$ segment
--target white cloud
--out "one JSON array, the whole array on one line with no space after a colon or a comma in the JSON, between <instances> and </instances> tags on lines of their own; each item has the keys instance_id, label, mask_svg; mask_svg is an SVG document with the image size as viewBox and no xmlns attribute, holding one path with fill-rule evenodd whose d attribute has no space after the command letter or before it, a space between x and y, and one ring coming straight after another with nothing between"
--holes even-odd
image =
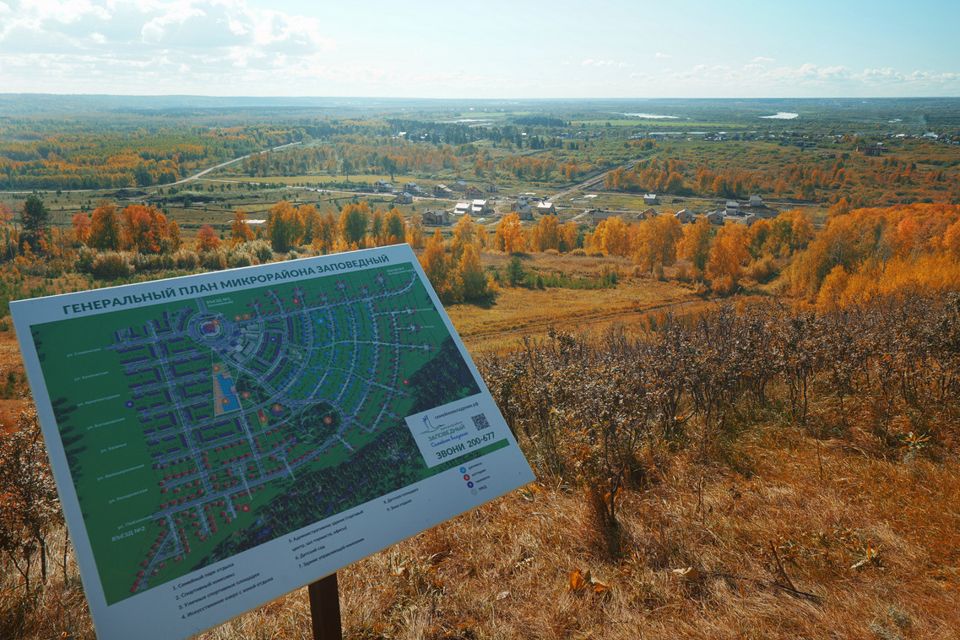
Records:
<instances>
[{"instance_id":1,"label":"white cloud","mask_svg":"<svg viewBox=\"0 0 960 640\"><path fill-rule=\"evenodd\" d=\"M659 52L656 52L654 57L657 59L668 59L673 58L671 54L658 51Z\"/></svg>"},{"instance_id":2,"label":"white cloud","mask_svg":"<svg viewBox=\"0 0 960 640\"><path fill-rule=\"evenodd\" d=\"M763 65L768 64L775 62L775 59L771 57L761 56L755 56L751 61L751 63L759 65Z\"/></svg>"},{"instance_id":3,"label":"white cloud","mask_svg":"<svg viewBox=\"0 0 960 640\"><path fill-rule=\"evenodd\" d=\"M100 68L127 76L120 68L124 62L131 69L140 69L165 57L184 60L192 73L205 77L230 67L249 69L253 67L276 70L334 49L336 42L326 35L318 19L271 8L256 7L248 0L25 0L15 9L0 1L0 57L7 68L24 68L30 60L42 60L51 74L25 74L6 83L11 91L19 84L39 91L43 82L50 90L58 90L64 79L57 74L93 73ZM73 71L68 71L71 53L75 56ZM132 80L143 83L139 75Z\"/></svg>"},{"instance_id":4,"label":"white cloud","mask_svg":"<svg viewBox=\"0 0 960 640\"><path fill-rule=\"evenodd\" d=\"M611 59L598 59L588 58L581 61L581 66L588 67L595 67L600 68L607 67L624 69L632 66L630 63L623 61Z\"/></svg>"}]
</instances>

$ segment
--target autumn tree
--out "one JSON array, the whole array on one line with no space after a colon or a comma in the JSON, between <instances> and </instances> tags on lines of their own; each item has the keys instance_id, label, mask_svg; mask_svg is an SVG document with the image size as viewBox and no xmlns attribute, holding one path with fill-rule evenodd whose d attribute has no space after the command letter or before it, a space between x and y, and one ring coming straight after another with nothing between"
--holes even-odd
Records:
<instances>
[{"instance_id":1,"label":"autumn tree","mask_svg":"<svg viewBox=\"0 0 960 640\"><path fill-rule=\"evenodd\" d=\"M455 298L456 288L449 258L446 253L442 236L438 228L427 242L419 260L427 276L442 301L451 302Z\"/></svg>"},{"instance_id":2,"label":"autumn tree","mask_svg":"<svg viewBox=\"0 0 960 640\"><path fill-rule=\"evenodd\" d=\"M267 226L267 233L274 251L284 253L299 245L303 237L304 231L303 221L297 209L289 201L280 201L271 207L268 213Z\"/></svg>"},{"instance_id":3,"label":"autumn tree","mask_svg":"<svg viewBox=\"0 0 960 640\"><path fill-rule=\"evenodd\" d=\"M75 240L79 243L86 245L90 237L91 231L91 221L89 215L84 212L77 212L72 218L72 226Z\"/></svg>"},{"instance_id":4,"label":"autumn tree","mask_svg":"<svg viewBox=\"0 0 960 640\"><path fill-rule=\"evenodd\" d=\"M454 260L459 261L463 253L466 246L476 246L478 242L477 225L468 213L459 219L453 230L453 235L450 247L452 256Z\"/></svg>"},{"instance_id":5,"label":"autumn tree","mask_svg":"<svg viewBox=\"0 0 960 640\"><path fill-rule=\"evenodd\" d=\"M143 254L156 254L170 250L168 221L165 215L154 207L133 204L124 208L121 214L121 246L126 249Z\"/></svg>"},{"instance_id":6,"label":"autumn tree","mask_svg":"<svg viewBox=\"0 0 960 640\"><path fill-rule=\"evenodd\" d=\"M220 237L215 229L206 223L197 232L197 237L196 250L201 253L205 251L215 251L220 248Z\"/></svg>"},{"instance_id":7,"label":"autumn tree","mask_svg":"<svg viewBox=\"0 0 960 640\"><path fill-rule=\"evenodd\" d=\"M531 248L537 251L544 251L551 249L559 251L561 243L560 225L556 216L552 215L548 215L540 218L537 224L531 231Z\"/></svg>"},{"instance_id":8,"label":"autumn tree","mask_svg":"<svg viewBox=\"0 0 960 640\"><path fill-rule=\"evenodd\" d=\"M706 269L706 275L712 290L721 294L728 294L734 292L738 286L743 272L742 268L749 258L747 232L743 225L735 223L728 223L719 231L710 248Z\"/></svg>"},{"instance_id":9,"label":"autumn tree","mask_svg":"<svg viewBox=\"0 0 960 640\"><path fill-rule=\"evenodd\" d=\"M659 216L641 222L635 226L635 233L632 243L634 260L642 270L652 272L657 271L662 273L663 267L674 264L677 256L677 246L683 235L683 231L678 220L672 216Z\"/></svg>"},{"instance_id":10,"label":"autumn tree","mask_svg":"<svg viewBox=\"0 0 960 640\"><path fill-rule=\"evenodd\" d=\"M196 242L196 251L201 252L214 251L218 249L220 245L220 239L213 227L209 224L205 224L198 230Z\"/></svg>"},{"instance_id":11,"label":"autumn tree","mask_svg":"<svg viewBox=\"0 0 960 640\"><path fill-rule=\"evenodd\" d=\"M365 201L358 204L349 203L342 209L339 220L340 234L345 243L352 248L363 248L370 219L370 212L369 205Z\"/></svg>"},{"instance_id":12,"label":"autumn tree","mask_svg":"<svg viewBox=\"0 0 960 640\"><path fill-rule=\"evenodd\" d=\"M167 227L167 237L166 242L169 248L164 251L175 252L180 249L182 242L182 238L179 225L175 220L169 220Z\"/></svg>"},{"instance_id":13,"label":"autumn tree","mask_svg":"<svg viewBox=\"0 0 960 640\"><path fill-rule=\"evenodd\" d=\"M458 279L461 287L462 299L468 302L485 302L490 300L491 294L487 277L482 268L476 247L469 243L464 245L458 266Z\"/></svg>"},{"instance_id":14,"label":"autumn tree","mask_svg":"<svg viewBox=\"0 0 960 640\"><path fill-rule=\"evenodd\" d=\"M944 250L955 260L960 261L960 218L957 221L947 228L943 235L942 244Z\"/></svg>"},{"instance_id":15,"label":"autumn tree","mask_svg":"<svg viewBox=\"0 0 960 640\"><path fill-rule=\"evenodd\" d=\"M312 247L321 253L325 254L329 253L333 250L338 238L338 224L336 218L332 212L328 211L320 217L313 234Z\"/></svg>"},{"instance_id":16,"label":"autumn tree","mask_svg":"<svg viewBox=\"0 0 960 640\"><path fill-rule=\"evenodd\" d=\"M380 246L384 244L385 230L385 217L384 213L381 209L377 208L372 212L370 223L370 241L367 246Z\"/></svg>"},{"instance_id":17,"label":"autumn tree","mask_svg":"<svg viewBox=\"0 0 960 640\"><path fill-rule=\"evenodd\" d=\"M317 231L320 221L320 216L318 211L313 204L306 204L298 207L298 212L303 228L303 233L300 242L303 244L312 244L314 235Z\"/></svg>"},{"instance_id":18,"label":"autumn tree","mask_svg":"<svg viewBox=\"0 0 960 640\"><path fill-rule=\"evenodd\" d=\"M680 245L680 253L682 257L690 261L693 265L695 272L699 275L704 273L709 257L711 239L713 235L713 230L711 224L705 217L701 217L696 222L685 227Z\"/></svg>"},{"instance_id":19,"label":"autumn tree","mask_svg":"<svg viewBox=\"0 0 960 640\"><path fill-rule=\"evenodd\" d=\"M578 248L579 244L580 232L578 225L574 222L570 221L561 225L558 231L560 238L559 250L566 253Z\"/></svg>"},{"instance_id":20,"label":"autumn tree","mask_svg":"<svg viewBox=\"0 0 960 640\"><path fill-rule=\"evenodd\" d=\"M499 250L509 254L522 251L524 250L524 236L523 231L519 217L516 213L510 213L502 217L496 227L495 236L495 242L496 246Z\"/></svg>"},{"instance_id":21,"label":"autumn tree","mask_svg":"<svg viewBox=\"0 0 960 640\"><path fill-rule=\"evenodd\" d=\"M385 219L384 244L389 245L402 243L406 241L405 237L406 233L404 217L400 210L394 207L387 214Z\"/></svg>"},{"instance_id":22,"label":"autumn tree","mask_svg":"<svg viewBox=\"0 0 960 640\"><path fill-rule=\"evenodd\" d=\"M121 228L120 219L115 205L111 203L103 203L94 210L91 217L91 227L87 245L100 250L118 250L121 246Z\"/></svg>"},{"instance_id":23,"label":"autumn tree","mask_svg":"<svg viewBox=\"0 0 960 640\"><path fill-rule=\"evenodd\" d=\"M406 227L406 241L413 249L418 250L423 248L425 235L422 221L422 217L418 214L414 214L410 219Z\"/></svg>"},{"instance_id":24,"label":"autumn tree","mask_svg":"<svg viewBox=\"0 0 960 640\"><path fill-rule=\"evenodd\" d=\"M832 218L850 213L851 207L848 199L844 196L839 199L836 203L829 208L828 212L828 216Z\"/></svg>"},{"instance_id":25,"label":"autumn tree","mask_svg":"<svg viewBox=\"0 0 960 640\"><path fill-rule=\"evenodd\" d=\"M591 248L596 251L600 251L608 255L621 256L626 256L630 254L630 239L629 226L622 218L616 216L604 219L597 225L591 238Z\"/></svg>"},{"instance_id":26,"label":"autumn tree","mask_svg":"<svg viewBox=\"0 0 960 640\"><path fill-rule=\"evenodd\" d=\"M234 216L231 225L231 243L235 245L253 240L255 234L247 222L247 217L245 212L239 209L234 212Z\"/></svg>"}]
</instances>

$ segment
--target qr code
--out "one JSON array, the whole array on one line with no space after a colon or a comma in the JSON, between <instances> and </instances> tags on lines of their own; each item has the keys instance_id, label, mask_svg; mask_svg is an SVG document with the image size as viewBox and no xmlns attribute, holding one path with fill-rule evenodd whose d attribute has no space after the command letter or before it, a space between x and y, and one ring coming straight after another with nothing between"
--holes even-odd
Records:
<instances>
[{"instance_id":1,"label":"qr code","mask_svg":"<svg viewBox=\"0 0 960 640\"><path fill-rule=\"evenodd\" d=\"M482 413L477 415L472 416L471 418L477 430L482 430L491 426L485 414Z\"/></svg>"}]
</instances>

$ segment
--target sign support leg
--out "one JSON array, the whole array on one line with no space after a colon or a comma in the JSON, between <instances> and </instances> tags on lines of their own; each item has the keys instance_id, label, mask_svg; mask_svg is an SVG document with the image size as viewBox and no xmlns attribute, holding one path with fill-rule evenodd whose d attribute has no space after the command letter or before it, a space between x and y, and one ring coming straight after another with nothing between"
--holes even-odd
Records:
<instances>
[{"instance_id":1,"label":"sign support leg","mask_svg":"<svg viewBox=\"0 0 960 640\"><path fill-rule=\"evenodd\" d=\"M309 585L308 589L312 626L313 640L342 640L342 631L338 589L337 574L334 573Z\"/></svg>"}]
</instances>

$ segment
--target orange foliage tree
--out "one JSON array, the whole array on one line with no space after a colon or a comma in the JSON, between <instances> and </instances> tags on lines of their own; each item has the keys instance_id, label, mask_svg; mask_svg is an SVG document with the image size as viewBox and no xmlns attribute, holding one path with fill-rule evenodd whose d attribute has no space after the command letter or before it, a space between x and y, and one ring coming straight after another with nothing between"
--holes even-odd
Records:
<instances>
[{"instance_id":1,"label":"orange foliage tree","mask_svg":"<svg viewBox=\"0 0 960 640\"><path fill-rule=\"evenodd\" d=\"M216 232L211 225L207 224L201 227L198 231L196 242L196 251L201 252L214 251L218 249L220 245L220 239Z\"/></svg>"},{"instance_id":2,"label":"orange foliage tree","mask_svg":"<svg viewBox=\"0 0 960 640\"><path fill-rule=\"evenodd\" d=\"M89 216L83 212L77 212L72 218L72 226L75 240L82 244L87 244L90 237L91 229L91 221Z\"/></svg>"},{"instance_id":3,"label":"orange foliage tree","mask_svg":"<svg viewBox=\"0 0 960 640\"><path fill-rule=\"evenodd\" d=\"M234 217L231 226L231 241L234 245L252 240L255 235L253 231L247 222L247 218L246 213L239 209L234 212Z\"/></svg>"},{"instance_id":4,"label":"orange foliage tree","mask_svg":"<svg viewBox=\"0 0 960 640\"><path fill-rule=\"evenodd\" d=\"M816 236L805 250L797 254L789 270L790 282L793 292L827 309L868 300L877 296L912 289L938 292L960 289L960 205L936 204L913 204L881 208L858 209L830 219L825 229Z\"/></svg>"}]
</instances>

